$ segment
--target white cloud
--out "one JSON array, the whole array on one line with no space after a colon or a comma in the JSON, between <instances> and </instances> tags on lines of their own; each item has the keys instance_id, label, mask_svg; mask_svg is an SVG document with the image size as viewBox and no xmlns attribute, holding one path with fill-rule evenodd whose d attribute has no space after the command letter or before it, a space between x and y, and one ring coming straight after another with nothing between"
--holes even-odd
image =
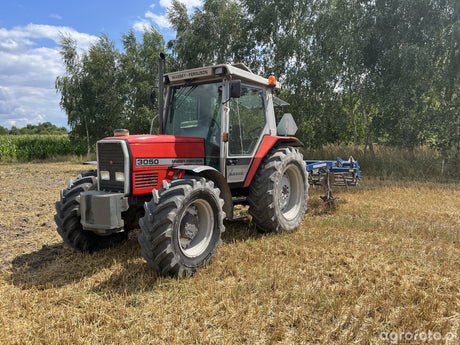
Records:
<instances>
[{"instance_id":1,"label":"white cloud","mask_svg":"<svg viewBox=\"0 0 460 345\"><path fill-rule=\"evenodd\" d=\"M170 24L166 14L160 15L154 13L150 11L147 11L144 16L146 17L144 18L150 19L161 29L168 29L170 28Z\"/></svg>"},{"instance_id":2,"label":"white cloud","mask_svg":"<svg viewBox=\"0 0 460 345\"><path fill-rule=\"evenodd\" d=\"M144 32L148 30L152 24L151 22L143 19L142 19L140 20L139 20L133 24L133 29L136 31L140 32Z\"/></svg>"},{"instance_id":3,"label":"white cloud","mask_svg":"<svg viewBox=\"0 0 460 345\"><path fill-rule=\"evenodd\" d=\"M149 6L150 9L145 12L143 17L138 19L133 25L133 29L140 32L144 32L152 25L161 30L171 30L171 26L167 16L166 10L172 5L172 0L160 0L160 4L161 8L156 8L155 4ZM188 13L192 13L193 9L202 5L202 0L189 0L185 2Z\"/></svg>"},{"instance_id":4,"label":"white cloud","mask_svg":"<svg viewBox=\"0 0 460 345\"><path fill-rule=\"evenodd\" d=\"M49 121L59 126L65 126L67 121L66 116L59 108L59 98L54 89L50 88L15 86L10 87L0 87L0 125L6 127L15 126L19 128L26 126L28 124L36 124Z\"/></svg>"},{"instance_id":5,"label":"white cloud","mask_svg":"<svg viewBox=\"0 0 460 345\"><path fill-rule=\"evenodd\" d=\"M59 44L62 35L68 35L75 39L79 47L85 50L98 39L96 36L78 32L74 29L69 27L34 24L28 24L27 26L15 27L10 30L4 28L0 28L0 43L6 41L15 42L20 46L24 47L27 46L34 45L34 39L48 39L52 41L56 44Z\"/></svg>"},{"instance_id":6,"label":"white cloud","mask_svg":"<svg viewBox=\"0 0 460 345\"><path fill-rule=\"evenodd\" d=\"M79 48L85 50L97 40L96 36L80 33L70 27L31 24L21 27L15 27L10 30L0 27L0 125L6 127L15 126L22 127L28 124L35 124L48 121L60 126L67 125L67 115L59 109L59 97L56 93L54 86L56 77L62 74L64 70L59 52L59 43L62 35L69 35L75 39Z\"/></svg>"}]
</instances>

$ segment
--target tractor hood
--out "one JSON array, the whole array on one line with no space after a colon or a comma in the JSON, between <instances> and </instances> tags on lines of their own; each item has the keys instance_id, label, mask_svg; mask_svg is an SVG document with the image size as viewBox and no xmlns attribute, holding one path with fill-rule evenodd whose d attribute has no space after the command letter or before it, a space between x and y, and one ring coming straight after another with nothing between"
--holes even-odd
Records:
<instances>
[{"instance_id":1,"label":"tractor hood","mask_svg":"<svg viewBox=\"0 0 460 345\"><path fill-rule=\"evenodd\" d=\"M167 143L171 144L192 143L203 143L203 138L193 137L178 136L168 135L130 135L126 136L121 136L111 137L111 139L125 139L128 143L133 144L162 144Z\"/></svg>"},{"instance_id":2,"label":"tractor hood","mask_svg":"<svg viewBox=\"0 0 460 345\"><path fill-rule=\"evenodd\" d=\"M204 142L203 138L166 135L134 135L122 137L122 138L128 142L131 152L133 160L133 166L134 170L155 166L164 166L196 164L204 164ZM115 139L122 139L119 136Z\"/></svg>"}]
</instances>

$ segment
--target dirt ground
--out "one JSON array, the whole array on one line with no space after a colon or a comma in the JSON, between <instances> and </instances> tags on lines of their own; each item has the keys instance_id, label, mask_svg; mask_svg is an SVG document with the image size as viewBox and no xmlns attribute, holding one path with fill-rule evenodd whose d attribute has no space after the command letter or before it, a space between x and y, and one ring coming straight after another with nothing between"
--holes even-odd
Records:
<instances>
[{"instance_id":1,"label":"dirt ground","mask_svg":"<svg viewBox=\"0 0 460 345\"><path fill-rule=\"evenodd\" d=\"M54 251L62 249L60 237L55 230L54 216L55 212L54 204L59 198L59 191L66 186L68 179L76 177L78 173L89 169L90 167L78 164L52 163L50 164L32 164L0 165L0 224L0 268L7 268L13 264L13 260L22 254L43 250L44 258L37 257L37 262L32 264L40 265L40 261L46 261L48 256L53 255Z\"/></svg>"},{"instance_id":2,"label":"dirt ground","mask_svg":"<svg viewBox=\"0 0 460 345\"><path fill-rule=\"evenodd\" d=\"M327 207L319 200L320 188L310 188L309 208L300 229L291 234L259 234L249 220L226 222L223 242L210 266L197 272L192 278L181 280L159 277L146 265L140 254L135 234L119 247L92 254L78 253L65 246L56 231L54 203L59 199L59 191L66 186L68 179L91 168L80 164L51 163L0 165L0 344L242 344L354 344L424 343L422 335L434 334L433 343L457 344L460 331L460 187L456 184L440 184L431 182L389 181L365 179L357 188L335 188L335 195L341 197L335 206Z\"/></svg>"}]
</instances>

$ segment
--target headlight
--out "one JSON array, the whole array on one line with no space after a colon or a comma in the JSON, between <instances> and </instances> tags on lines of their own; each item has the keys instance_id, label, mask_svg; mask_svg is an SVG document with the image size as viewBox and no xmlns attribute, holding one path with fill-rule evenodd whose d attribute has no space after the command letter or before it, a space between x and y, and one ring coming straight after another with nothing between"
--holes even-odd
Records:
<instances>
[{"instance_id":1,"label":"headlight","mask_svg":"<svg viewBox=\"0 0 460 345\"><path fill-rule=\"evenodd\" d=\"M125 181L125 177L123 172L116 172L115 175L115 180L120 182L124 182Z\"/></svg>"},{"instance_id":2,"label":"headlight","mask_svg":"<svg viewBox=\"0 0 460 345\"><path fill-rule=\"evenodd\" d=\"M100 174L101 180L110 180L110 175L109 171L100 171Z\"/></svg>"}]
</instances>

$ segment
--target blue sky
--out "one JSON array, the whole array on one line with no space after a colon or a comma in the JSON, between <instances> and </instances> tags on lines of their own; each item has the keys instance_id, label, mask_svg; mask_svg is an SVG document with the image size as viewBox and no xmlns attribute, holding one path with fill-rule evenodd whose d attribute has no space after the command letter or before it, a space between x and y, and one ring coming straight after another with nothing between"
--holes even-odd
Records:
<instances>
[{"instance_id":1,"label":"blue sky","mask_svg":"<svg viewBox=\"0 0 460 345\"><path fill-rule=\"evenodd\" d=\"M21 0L17 1L3 0L0 10L0 126L8 128L15 126L19 128L31 124L43 123L48 121L59 126L67 126L67 115L59 108L59 96L54 89L54 80L64 71L59 53L59 38L62 33L71 35L77 42L81 49L87 49L101 33L107 34L109 38L119 44L121 35L132 29L140 35L146 26L152 25L162 33L166 42L174 37L175 33L169 27L165 11L171 5L171 0L89 1ZM201 4L201 0L185 0L184 2L190 11Z\"/></svg>"}]
</instances>

